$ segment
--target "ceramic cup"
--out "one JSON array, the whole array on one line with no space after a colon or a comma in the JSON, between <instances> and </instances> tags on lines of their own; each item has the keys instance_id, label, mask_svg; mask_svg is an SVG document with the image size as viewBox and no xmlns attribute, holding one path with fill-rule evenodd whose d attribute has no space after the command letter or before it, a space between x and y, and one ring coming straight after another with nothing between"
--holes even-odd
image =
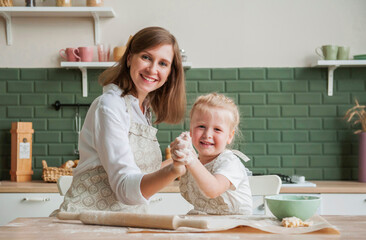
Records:
<instances>
[{"instance_id":1,"label":"ceramic cup","mask_svg":"<svg viewBox=\"0 0 366 240\"><path fill-rule=\"evenodd\" d=\"M67 61L72 62L80 61L80 59L77 54L78 54L79 50L76 48L65 48L67 49L62 49L59 51L59 55L64 59Z\"/></svg>"},{"instance_id":2,"label":"ceramic cup","mask_svg":"<svg viewBox=\"0 0 366 240\"><path fill-rule=\"evenodd\" d=\"M77 54L80 59L80 61L85 62L92 62L93 58L93 47L79 47L78 50L78 54Z\"/></svg>"},{"instance_id":3,"label":"ceramic cup","mask_svg":"<svg viewBox=\"0 0 366 240\"><path fill-rule=\"evenodd\" d=\"M116 60L116 62L120 60L124 53L126 49L126 46L118 46L114 48L113 53L113 58L115 62Z\"/></svg>"},{"instance_id":4,"label":"ceramic cup","mask_svg":"<svg viewBox=\"0 0 366 240\"><path fill-rule=\"evenodd\" d=\"M337 59L340 60L349 60L350 47L346 46L339 46L338 49Z\"/></svg>"},{"instance_id":5,"label":"ceramic cup","mask_svg":"<svg viewBox=\"0 0 366 240\"><path fill-rule=\"evenodd\" d=\"M98 58L99 62L105 62L109 61L110 57L110 45L106 44L100 44L97 46L98 54Z\"/></svg>"},{"instance_id":6,"label":"ceramic cup","mask_svg":"<svg viewBox=\"0 0 366 240\"><path fill-rule=\"evenodd\" d=\"M316 54L323 58L325 60L337 60L338 48L338 46L332 45L324 45L324 46L316 48L315 50Z\"/></svg>"}]
</instances>

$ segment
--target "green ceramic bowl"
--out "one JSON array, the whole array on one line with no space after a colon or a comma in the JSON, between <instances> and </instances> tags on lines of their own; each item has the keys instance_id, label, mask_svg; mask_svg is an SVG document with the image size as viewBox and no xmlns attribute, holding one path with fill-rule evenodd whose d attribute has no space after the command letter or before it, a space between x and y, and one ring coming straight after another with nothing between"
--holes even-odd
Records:
<instances>
[{"instance_id":1,"label":"green ceramic bowl","mask_svg":"<svg viewBox=\"0 0 366 240\"><path fill-rule=\"evenodd\" d=\"M320 197L315 196L295 195L277 195L271 196L264 197L268 207L275 217L276 216L279 220L288 217L295 217L299 218L304 221L308 219L314 215L320 205L320 201L321 201Z\"/></svg>"}]
</instances>

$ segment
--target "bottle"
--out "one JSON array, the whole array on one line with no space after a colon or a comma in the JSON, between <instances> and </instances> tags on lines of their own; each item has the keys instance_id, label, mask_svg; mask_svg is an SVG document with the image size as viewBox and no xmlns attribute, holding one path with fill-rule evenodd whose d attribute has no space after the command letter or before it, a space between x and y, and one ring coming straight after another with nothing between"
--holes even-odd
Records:
<instances>
[{"instance_id":1,"label":"bottle","mask_svg":"<svg viewBox=\"0 0 366 240\"><path fill-rule=\"evenodd\" d=\"M36 5L36 1L34 0L26 0L25 2L27 7L35 7Z\"/></svg>"},{"instance_id":2,"label":"bottle","mask_svg":"<svg viewBox=\"0 0 366 240\"><path fill-rule=\"evenodd\" d=\"M71 5L71 0L57 0L56 2L56 6L61 7L71 7L72 3Z\"/></svg>"},{"instance_id":3,"label":"bottle","mask_svg":"<svg viewBox=\"0 0 366 240\"><path fill-rule=\"evenodd\" d=\"M165 150L165 159L168 160L166 159L171 159L171 155L170 146L169 144L168 146Z\"/></svg>"},{"instance_id":4,"label":"bottle","mask_svg":"<svg viewBox=\"0 0 366 240\"><path fill-rule=\"evenodd\" d=\"M4 0L0 1L0 7L12 7L13 5L13 0Z\"/></svg>"}]
</instances>

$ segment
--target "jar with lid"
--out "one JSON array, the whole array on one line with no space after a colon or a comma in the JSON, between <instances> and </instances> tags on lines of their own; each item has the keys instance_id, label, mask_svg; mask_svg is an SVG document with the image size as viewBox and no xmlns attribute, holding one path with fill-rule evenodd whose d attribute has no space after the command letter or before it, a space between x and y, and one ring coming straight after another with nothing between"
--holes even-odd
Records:
<instances>
[{"instance_id":1,"label":"jar with lid","mask_svg":"<svg viewBox=\"0 0 366 240\"><path fill-rule=\"evenodd\" d=\"M87 6L92 7L98 7L103 6L104 0L87 0Z\"/></svg>"},{"instance_id":2,"label":"jar with lid","mask_svg":"<svg viewBox=\"0 0 366 240\"><path fill-rule=\"evenodd\" d=\"M63 7L71 7L72 3L71 5L71 0L57 0L56 2L56 6Z\"/></svg>"},{"instance_id":3,"label":"jar with lid","mask_svg":"<svg viewBox=\"0 0 366 240\"><path fill-rule=\"evenodd\" d=\"M12 7L13 5L13 0L0 0L0 7Z\"/></svg>"}]
</instances>

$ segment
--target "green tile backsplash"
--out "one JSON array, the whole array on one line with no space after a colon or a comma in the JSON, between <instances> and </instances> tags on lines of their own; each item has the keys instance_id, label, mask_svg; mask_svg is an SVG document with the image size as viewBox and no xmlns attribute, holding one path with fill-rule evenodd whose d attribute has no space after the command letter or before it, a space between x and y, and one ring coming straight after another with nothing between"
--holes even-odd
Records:
<instances>
[{"instance_id":1,"label":"green tile backsplash","mask_svg":"<svg viewBox=\"0 0 366 240\"><path fill-rule=\"evenodd\" d=\"M343 118L345 111L352 106L356 97L362 104L366 104L366 68L340 68L335 71L334 96L327 96L327 69L311 68L204 68L186 70L186 79L188 110L198 95L214 91L224 93L233 98L238 105L241 112L240 137L237 137L234 147L248 155L252 160L245 164L255 173L280 173L290 175L296 174L303 175L308 179L327 180L357 180L358 136L353 134L353 130ZM47 160L49 166L58 166L70 159L76 159L74 151L77 147L77 136L74 119L76 108L66 107L56 112L51 105L58 99L62 103L91 103L102 91L97 79L102 69L88 69L88 98L81 96L81 75L79 70L58 69L0 69L0 180L9 180L11 137L10 130L12 121L31 121L35 131L33 137L33 179L41 179L43 159ZM179 125L158 124L158 137L163 154L168 144L183 131L188 130L189 120L187 111L185 120ZM88 109L83 107L79 109L83 119Z\"/></svg>"}]
</instances>

